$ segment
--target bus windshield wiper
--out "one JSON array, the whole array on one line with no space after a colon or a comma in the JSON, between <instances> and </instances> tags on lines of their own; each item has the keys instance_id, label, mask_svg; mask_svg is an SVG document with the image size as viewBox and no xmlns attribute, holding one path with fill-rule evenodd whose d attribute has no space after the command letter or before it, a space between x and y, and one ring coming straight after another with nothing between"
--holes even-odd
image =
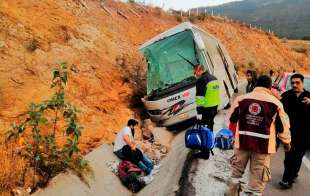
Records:
<instances>
[{"instance_id":1,"label":"bus windshield wiper","mask_svg":"<svg viewBox=\"0 0 310 196\"><path fill-rule=\"evenodd\" d=\"M178 53L177 52L178 56L179 56L184 60L189 63L192 67L195 67L195 64L191 62L191 61L187 59L183 56Z\"/></svg>"}]
</instances>

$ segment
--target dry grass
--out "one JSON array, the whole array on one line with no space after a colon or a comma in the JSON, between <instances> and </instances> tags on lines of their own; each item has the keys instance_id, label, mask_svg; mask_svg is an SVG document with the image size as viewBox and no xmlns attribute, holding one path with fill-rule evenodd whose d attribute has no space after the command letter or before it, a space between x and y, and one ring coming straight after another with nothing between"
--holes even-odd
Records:
<instances>
[{"instance_id":1,"label":"dry grass","mask_svg":"<svg viewBox=\"0 0 310 196\"><path fill-rule=\"evenodd\" d=\"M283 44L287 45L286 46L297 52L302 53L306 53L310 51L310 41L302 40L289 40Z\"/></svg>"},{"instance_id":2,"label":"dry grass","mask_svg":"<svg viewBox=\"0 0 310 196\"><path fill-rule=\"evenodd\" d=\"M0 142L0 176L0 195L2 195L10 192L14 187L19 186L29 186L29 183L25 184L27 180L25 179L30 177L31 176L26 176L25 174L27 170L27 162L22 157L17 154L17 149L18 144L14 142L8 143L4 143L3 138Z\"/></svg>"},{"instance_id":3,"label":"dry grass","mask_svg":"<svg viewBox=\"0 0 310 196\"><path fill-rule=\"evenodd\" d=\"M2 86L0 100L1 115L7 119L19 114L24 110L24 106L29 104L34 98L38 101L44 98L49 93L49 86L43 82L48 78L47 71L56 59L66 59L76 65L72 74L74 80L70 85L70 99L79 105L85 113L82 117L82 122L85 126L85 132L88 139L82 142L85 151L95 147L92 141L96 140L97 145L103 141L112 142L115 136L114 130L118 130L133 112L127 108L129 104L136 105L143 93L145 81L141 80L140 74L145 74L138 67L136 62L126 62L127 58L117 58L117 67L112 59L122 52L132 57L138 57L137 47L153 36L166 30L184 19L179 14L171 16L159 10L147 11L137 7L131 6L142 17L131 16L130 23L120 17L112 17L105 13L99 5L93 6L89 10L80 8L69 1L35 0L20 1L12 0L2 9L0 29L4 32L11 28L17 32L13 35L6 33L9 42L1 43L4 57L1 62L1 73L0 82ZM238 66L239 73L243 73L251 65L259 71L264 71L266 65L271 66L274 70L287 68L290 64L298 68L309 69L309 57L301 53L297 53L290 50L274 37L250 28L247 24L241 24L228 22L219 17L206 17L204 22L198 19L196 23L202 28L221 40ZM12 149L17 148L12 144L6 147L0 140L0 192L7 191L16 186L31 186L33 173L31 169L25 171L26 163L17 153L12 153ZM85 35L84 25L98 30L101 36L94 38ZM24 83L16 88L10 81L12 74L19 75ZM114 8L119 6L125 9L127 5L106 0L108 7ZM71 36L78 41L76 45L86 45L88 49L71 46L76 42L67 44ZM29 74L22 68L22 64L29 69L34 70L38 75ZM30 5L36 5L36 11L32 13ZM94 48L88 48L88 42L94 42ZM116 80L126 75L123 82ZM127 73L118 73L121 67ZM124 96L119 96L121 91L125 92ZM91 66L95 66L96 70L91 71ZM125 69L127 65L135 65L132 67ZM43 49L34 54L37 48ZM93 110L100 105L98 112ZM26 11L20 13L16 8ZM130 71L132 77L128 77L128 71ZM131 88L140 84L135 90ZM101 77L94 77L94 73ZM9 43L10 47L4 47ZM91 92L97 92L94 96ZM23 175L27 177L25 182ZM118 109L114 110L117 104Z\"/></svg>"}]
</instances>

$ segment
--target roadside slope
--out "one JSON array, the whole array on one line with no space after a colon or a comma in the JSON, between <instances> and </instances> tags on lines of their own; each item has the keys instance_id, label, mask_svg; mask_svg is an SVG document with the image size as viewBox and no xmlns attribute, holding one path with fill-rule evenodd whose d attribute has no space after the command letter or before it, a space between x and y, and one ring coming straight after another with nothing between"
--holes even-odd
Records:
<instances>
[{"instance_id":1,"label":"roadside slope","mask_svg":"<svg viewBox=\"0 0 310 196\"><path fill-rule=\"evenodd\" d=\"M49 0L30 0L26 2L21 0L0 1L0 16L1 20L0 33L0 54L1 58L0 79L1 90L0 107L0 130L7 128L10 122L27 108L29 103L45 99L50 95L49 82L51 78L51 71L57 62L67 61L71 69L68 89L68 98L82 109L81 120L85 127L84 138L97 136L95 140L112 141L116 130L125 122L128 117L134 115L130 107L130 99L134 92L132 78L139 72L144 72L145 68L137 49L143 42L177 24L175 17L167 14L158 8L146 8L133 4L118 3L111 1L106 1L106 7L111 11L112 16L105 11L97 1L86 1L86 7L76 1L66 0L56 2ZM202 21L196 21L197 25L217 37L224 43L241 73L248 68L255 68L261 71L271 68L282 71L295 69L303 71L310 68L310 62L308 56L293 52L281 43L279 39L268 33L249 28L245 25L235 23L216 17L209 17ZM118 14L117 10L130 18L126 19ZM118 110L113 110L116 105Z\"/></svg>"},{"instance_id":2,"label":"roadside slope","mask_svg":"<svg viewBox=\"0 0 310 196\"><path fill-rule=\"evenodd\" d=\"M36 192L33 196L55 196L53 195L64 196L70 195L79 196L98 195L121 196L131 196L133 194L123 186L117 176L113 174L107 165L113 161L117 161L117 157L113 154L111 146L106 145L102 145L86 156L87 159L94 170L95 175L93 179L89 179L90 186L88 187L77 177L74 174L68 173L61 174L52 179L47 187ZM154 176L154 181L145 187L138 193L134 195L141 196L149 195L150 196L163 196L174 195L179 188L179 180L182 174L182 170L189 150L185 148L184 139L184 133L179 133L172 142L172 148L168 155L161 162L161 168L159 173Z\"/></svg>"},{"instance_id":3,"label":"roadside slope","mask_svg":"<svg viewBox=\"0 0 310 196\"><path fill-rule=\"evenodd\" d=\"M167 13L158 8L145 7L135 4L127 4L106 0L104 10L99 1L87 0L61 0L57 1L49 0L11 0L9 1L0 1L0 89L0 134L4 133L13 121L19 120L20 115L25 111L30 103L47 99L52 93L50 88L51 72L56 63L66 61L70 65L69 82L66 90L68 99L82 111L79 117L84 128L80 146L84 155L103 143L112 143L116 133L126 122L129 117L140 117L135 111L137 99L133 100L132 96L143 93L146 67L141 58L137 48L145 41L179 23L176 16ZM270 68L283 71L295 69L303 71L310 68L308 55L294 52L282 44L279 39L270 34L250 28L244 25L215 17L208 17L203 21L195 20L197 25L220 39L225 45L237 66L239 73L243 73L248 68L255 68L262 72ZM4 137L0 135L0 142L1 164L0 187L4 184L5 189L9 189L19 184L30 186L32 182L24 182L23 175L28 167L24 163L20 163L18 170L11 166L12 158L8 150L2 142ZM105 9L109 10L110 14Z\"/></svg>"}]
</instances>

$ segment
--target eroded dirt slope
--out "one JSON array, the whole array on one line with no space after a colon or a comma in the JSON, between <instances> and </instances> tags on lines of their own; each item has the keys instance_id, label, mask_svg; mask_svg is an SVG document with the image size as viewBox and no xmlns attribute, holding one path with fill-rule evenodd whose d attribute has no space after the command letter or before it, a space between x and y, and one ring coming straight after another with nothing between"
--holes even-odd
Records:
<instances>
[{"instance_id":1,"label":"eroded dirt slope","mask_svg":"<svg viewBox=\"0 0 310 196\"><path fill-rule=\"evenodd\" d=\"M106 6L113 15L109 15L100 5L99 1L81 1L85 4L70 0L59 1L43 0L13 1L0 1L0 17L1 21L0 34L1 57L0 78L1 93L0 100L1 129L7 126L8 122L25 110L30 102L45 99L51 94L49 87L51 71L57 62L67 61L71 66L70 81L68 88L68 98L78 105L83 111L81 119L85 127L85 136L95 137L99 140L111 141L115 132L126 120L128 116L135 116L128 107L132 89L126 78L128 72L135 70L134 67L141 65L139 55L137 51L138 46L151 37L177 24L174 16L169 16L156 8L145 10L139 6L106 1ZM197 21L198 25L223 41L241 72L250 67L257 68L262 71L271 66L276 70L290 69L289 65L295 68L309 68L309 58L305 55L298 54L285 47L278 38L263 32L252 30L243 25L225 21L219 18L208 18L204 21ZM117 13L117 9L129 17L128 21Z\"/></svg>"},{"instance_id":2,"label":"eroded dirt slope","mask_svg":"<svg viewBox=\"0 0 310 196\"><path fill-rule=\"evenodd\" d=\"M134 111L131 97L135 94L143 79L139 78L145 71L145 67L137 50L142 43L180 22L174 15L166 13L157 8L143 7L133 4L117 3L109 0L105 0L105 7L108 11L102 8L99 0L26 0L2 0L0 4L0 133L4 133L12 122L18 119L31 102L37 102L47 99L53 93L50 88L51 72L58 62L66 62L70 65L69 82L67 89L67 98L81 109L80 119L84 129L80 146L85 154L101 143L112 142L116 133L126 122L129 117L138 117ZM258 30L252 29L245 25L214 17L207 17L204 21L196 20L197 25L220 39L228 49L241 74L248 68L254 68L261 72L266 72L271 68L277 71L290 71L294 69L305 72L310 70L310 62L308 53L298 53L285 46L278 38L272 35ZM11 175L11 179L17 179L19 170L10 167L11 160L2 159L4 167L0 181Z\"/></svg>"}]
</instances>

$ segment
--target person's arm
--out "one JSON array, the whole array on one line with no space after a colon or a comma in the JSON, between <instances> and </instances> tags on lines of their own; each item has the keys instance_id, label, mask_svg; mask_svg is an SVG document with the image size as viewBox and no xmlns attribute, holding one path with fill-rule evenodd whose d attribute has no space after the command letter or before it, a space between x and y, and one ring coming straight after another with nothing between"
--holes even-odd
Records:
<instances>
[{"instance_id":1,"label":"person's arm","mask_svg":"<svg viewBox=\"0 0 310 196\"><path fill-rule=\"evenodd\" d=\"M276 129L278 129L277 134L277 136L281 141L284 145L285 151L289 151L291 147L290 145L291 141L291 136L289 128L290 128L290 123L288 115L287 115L282 107L279 107L278 112L278 119L276 119Z\"/></svg>"},{"instance_id":2,"label":"person's arm","mask_svg":"<svg viewBox=\"0 0 310 196\"><path fill-rule=\"evenodd\" d=\"M283 105L284 111L284 112L288 113L288 106L290 105L289 101L289 97L288 92L289 91L282 93L280 100Z\"/></svg>"},{"instance_id":3,"label":"person's arm","mask_svg":"<svg viewBox=\"0 0 310 196\"><path fill-rule=\"evenodd\" d=\"M237 123L234 123L230 121L229 126L229 131L230 129L233 133L233 135L235 135L237 126Z\"/></svg>"},{"instance_id":4,"label":"person's arm","mask_svg":"<svg viewBox=\"0 0 310 196\"><path fill-rule=\"evenodd\" d=\"M230 113L230 118L229 129L232 130L234 135L235 135L238 121L239 119L239 99L237 98L234 102L231 108Z\"/></svg>"},{"instance_id":5,"label":"person's arm","mask_svg":"<svg viewBox=\"0 0 310 196\"><path fill-rule=\"evenodd\" d=\"M136 145L135 145L134 141L131 140L129 136L129 134L128 136L127 134L123 136L124 142L129 146L130 146L131 149L134 150L136 149Z\"/></svg>"}]
</instances>

